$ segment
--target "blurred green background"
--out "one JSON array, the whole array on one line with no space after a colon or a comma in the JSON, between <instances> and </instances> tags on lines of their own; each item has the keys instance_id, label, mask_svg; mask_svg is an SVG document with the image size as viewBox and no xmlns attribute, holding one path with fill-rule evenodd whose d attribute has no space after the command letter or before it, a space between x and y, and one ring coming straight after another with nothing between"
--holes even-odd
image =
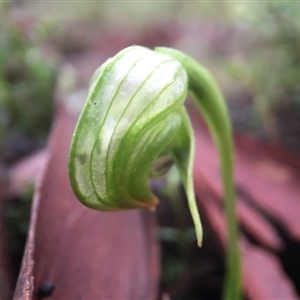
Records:
<instances>
[{"instance_id":1,"label":"blurred green background","mask_svg":"<svg viewBox=\"0 0 300 300\"><path fill-rule=\"evenodd\" d=\"M169 38L176 41L174 45L195 57L213 73L226 96L236 131L245 132L265 141L287 147L293 151L300 151L299 133L300 95L299 79L300 75L300 2L248 2L244 1L238 2L215 1L209 2L159 1L109 1L61 2L12 1L0 3L0 147L1 159L8 162L13 161L44 144L52 120L55 85L59 70L58 66L65 57L87 50L93 43L93 39L101 44L101 38L108 32L118 32L125 40L128 35L134 42L134 37L144 35L144 41L151 40L155 44L155 32L164 30ZM159 46L163 46L164 40L158 38ZM102 43L115 43L111 39Z\"/></svg>"}]
</instances>

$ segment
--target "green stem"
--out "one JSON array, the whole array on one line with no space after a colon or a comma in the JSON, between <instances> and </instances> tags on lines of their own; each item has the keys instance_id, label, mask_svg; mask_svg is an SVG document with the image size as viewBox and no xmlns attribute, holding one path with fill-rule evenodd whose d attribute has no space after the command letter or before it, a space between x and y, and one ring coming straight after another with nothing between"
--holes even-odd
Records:
<instances>
[{"instance_id":1,"label":"green stem","mask_svg":"<svg viewBox=\"0 0 300 300\"><path fill-rule=\"evenodd\" d=\"M236 300L241 298L241 281L240 258L238 243L238 225L235 212L235 193L233 173L233 151L232 130L225 102L214 80L207 70L199 65L196 61L179 51L168 48L156 48L156 51L166 54L174 58L181 63L188 75L189 85L189 90L202 114L212 135L218 150L220 161L224 192L225 196L225 205L226 219L228 231L227 256L227 271L223 294L223 299L230 300Z\"/></svg>"}]
</instances>

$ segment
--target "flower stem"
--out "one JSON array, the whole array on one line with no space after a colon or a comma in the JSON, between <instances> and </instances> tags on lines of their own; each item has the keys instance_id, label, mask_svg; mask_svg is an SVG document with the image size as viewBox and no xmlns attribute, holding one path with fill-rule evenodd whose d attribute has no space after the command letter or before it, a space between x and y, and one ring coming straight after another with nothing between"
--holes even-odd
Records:
<instances>
[{"instance_id":1,"label":"flower stem","mask_svg":"<svg viewBox=\"0 0 300 300\"><path fill-rule=\"evenodd\" d=\"M225 283L223 293L223 299L230 300L237 300L241 298L241 276L240 257L238 245L238 225L235 210L235 192L233 171L234 167L233 159L234 155L232 133L231 125L224 99L214 80L208 71L194 60L180 51L168 48L157 48L154 50L168 55L180 62L186 71L188 76L188 85L189 91L198 107L212 135L218 150L221 168L225 203L225 210L228 233L227 256L227 267Z\"/></svg>"}]
</instances>

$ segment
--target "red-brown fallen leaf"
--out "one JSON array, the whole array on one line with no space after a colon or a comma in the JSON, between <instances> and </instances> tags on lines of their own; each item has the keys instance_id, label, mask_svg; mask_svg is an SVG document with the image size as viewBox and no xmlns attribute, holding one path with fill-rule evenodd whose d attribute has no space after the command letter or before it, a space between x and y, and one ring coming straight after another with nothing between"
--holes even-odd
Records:
<instances>
[{"instance_id":1,"label":"red-brown fallen leaf","mask_svg":"<svg viewBox=\"0 0 300 300\"><path fill-rule=\"evenodd\" d=\"M159 253L155 236L155 216L152 212L137 210L111 213L92 210L84 207L75 197L71 190L67 174L67 157L71 138L76 119L60 107L51 139L49 150L49 159L35 196L32 211L31 225L22 267L14 299L35 299L40 287L46 283L54 286L53 295L54 299L155 299L158 285L159 269Z\"/></svg>"},{"instance_id":2,"label":"red-brown fallen leaf","mask_svg":"<svg viewBox=\"0 0 300 300\"><path fill-rule=\"evenodd\" d=\"M257 194L263 203L272 201L268 198L268 187L272 181L274 185L279 185L281 193L276 199L281 202L280 196L292 194L296 198L297 180L295 175L298 171L294 164L291 168L286 160L281 162L279 167L277 159L262 151L255 151L253 146L250 152L248 148L244 149L242 145L238 143L236 150L238 172L236 176L239 188L242 181L242 188L244 188L244 183L248 184L249 189L241 190L241 195L238 199L237 211L241 225L249 231L257 240L262 245L278 250L282 246L282 242L274 229L268 221L254 206L247 204L252 202L252 195L258 185ZM195 190L205 211L207 217L218 235L223 246L226 242L226 228L223 214L221 210L222 188L219 172L219 167L215 148L205 126L198 116L191 110L196 136L196 159L194 169ZM247 296L251 299L298 299L294 286L283 270L278 259L274 254L262 249L258 246L250 245L242 234L240 240L242 252L243 276L243 285ZM288 218L293 218L293 214L289 216L288 208L280 215L285 221L286 228L290 230L291 223L287 222ZM249 197L249 191L251 192L249 202L241 202L241 197ZM253 178L249 177L245 180L246 175L242 175L251 173ZM258 200L257 205L265 208ZM274 213L274 208L266 212ZM297 204L292 207L297 210ZM259 179L261 184L256 185ZM290 187L295 184L294 188Z\"/></svg>"},{"instance_id":3,"label":"red-brown fallen leaf","mask_svg":"<svg viewBox=\"0 0 300 300\"><path fill-rule=\"evenodd\" d=\"M300 206L300 169L295 169L296 165L292 166L282 163L278 160L273 158L262 149L258 152L254 152L250 147L244 147L238 143L237 146L237 152L236 175L239 186L245 190L251 200L262 208L276 219L280 224L284 226L291 235L300 242L300 220L299 216ZM287 152L285 156L292 156Z\"/></svg>"},{"instance_id":4,"label":"red-brown fallen leaf","mask_svg":"<svg viewBox=\"0 0 300 300\"><path fill-rule=\"evenodd\" d=\"M262 249L256 246L250 245L242 234L240 240L242 260L243 281L243 285L245 292L249 299L287 299L292 300L298 298L293 285L289 279L285 274L278 260L273 254ZM195 189L202 207L207 218L216 234L217 234L222 245L224 247L226 243L226 227L223 213L212 195L203 182L196 180L195 183Z\"/></svg>"},{"instance_id":5,"label":"red-brown fallen leaf","mask_svg":"<svg viewBox=\"0 0 300 300\"><path fill-rule=\"evenodd\" d=\"M243 240L242 243L242 255L244 263L243 274L243 279L244 287L247 292L249 299L299 299L291 282L282 269L277 257L263 249L252 245Z\"/></svg>"},{"instance_id":6,"label":"red-brown fallen leaf","mask_svg":"<svg viewBox=\"0 0 300 300\"><path fill-rule=\"evenodd\" d=\"M222 187L217 156L216 149L199 115L191 110L190 111L196 137L196 150L194 170L194 180L203 181L215 196L215 199L220 202L223 196ZM242 226L244 226L262 245L275 250L280 250L283 245L281 240L275 229L273 227L268 221L245 202L241 200L237 196L237 211L239 220ZM239 149L237 149L239 155ZM254 185L252 189L255 189Z\"/></svg>"},{"instance_id":7,"label":"red-brown fallen leaf","mask_svg":"<svg viewBox=\"0 0 300 300\"><path fill-rule=\"evenodd\" d=\"M240 202L237 199L237 208L238 218L241 225L259 241L261 245L274 250L278 251L284 247L281 239L276 232L271 224L266 220L259 214L250 206L246 203ZM221 186L217 186L217 184L205 176L203 174L198 165L195 165L194 170L194 182L202 181L206 186L215 196L214 201L221 202L222 197L222 193ZM239 197L236 198L239 199Z\"/></svg>"}]
</instances>

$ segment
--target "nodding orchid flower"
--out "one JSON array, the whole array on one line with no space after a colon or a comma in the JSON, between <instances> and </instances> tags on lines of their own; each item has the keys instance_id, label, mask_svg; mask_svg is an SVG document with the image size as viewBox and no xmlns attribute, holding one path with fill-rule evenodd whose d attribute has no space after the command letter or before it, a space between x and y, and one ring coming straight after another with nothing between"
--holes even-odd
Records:
<instances>
[{"instance_id":1,"label":"nodding orchid flower","mask_svg":"<svg viewBox=\"0 0 300 300\"><path fill-rule=\"evenodd\" d=\"M69 176L72 187L78 199L85 205L92 208L107 211L113 211L137 208L154 208L158 203L157 197L151 193L148 181L152 176L163 175L173 162L178 169L186 191L190 210L195 225L198 244L202 245L202 229L194 193L192 172L194 159L194 133L184 103L189 91L200 110L211 132L219 152L225 197L225 203L229 235L228 252L228 272L225 299L238 299L240 291L239 258L237 244L237 227L235 218L233 172L233 151L230 122L224 100L211 75L195 61L181 52L168 48L157 48L153 51L142 46L130 46L106 61L95 73L91 81L88 97L74 132L69 158Z\"/></svg>"}]
</instances>

